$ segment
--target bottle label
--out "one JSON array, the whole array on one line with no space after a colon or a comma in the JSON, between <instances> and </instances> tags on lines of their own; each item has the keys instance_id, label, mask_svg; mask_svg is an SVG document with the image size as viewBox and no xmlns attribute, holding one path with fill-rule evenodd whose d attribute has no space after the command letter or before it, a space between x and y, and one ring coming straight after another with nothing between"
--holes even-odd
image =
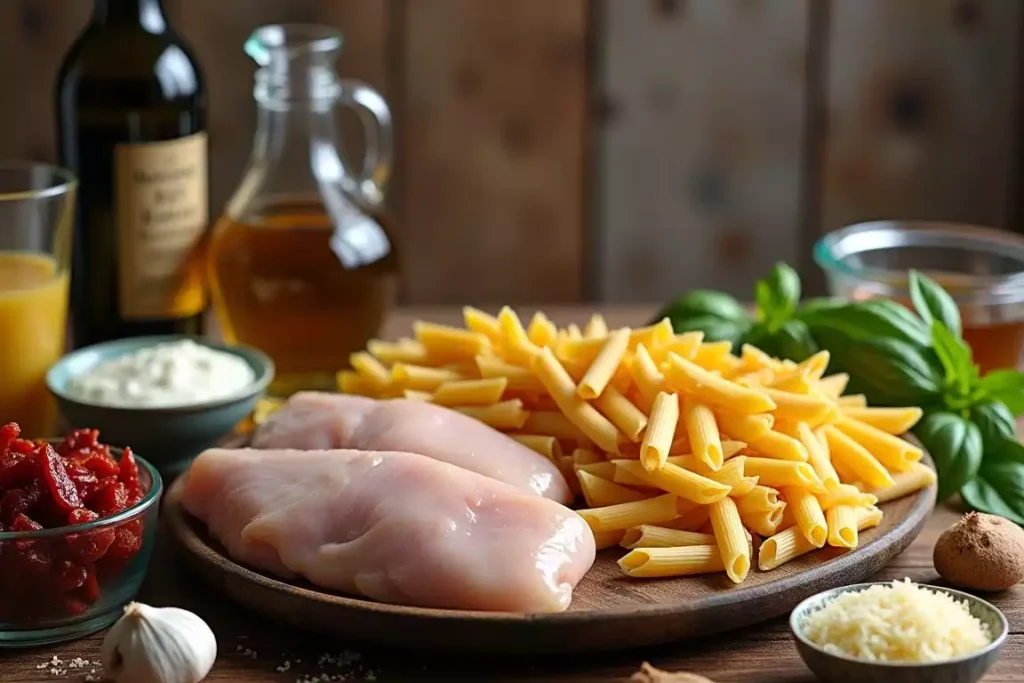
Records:
<instances>
[{"instance_id":1,"label":"bottle label","mask_svg":"<svg viewBox=\"0 0 1024 683\"><path fill-rule=\"evenodd\" d=\"M184 318L199 314L206 305L201 246L208 221L207 139L204 132L173 140L151 143L117 145L115 151L116 218L119 247L119 311L124 319Z\"/></svg>"}]
</instances>

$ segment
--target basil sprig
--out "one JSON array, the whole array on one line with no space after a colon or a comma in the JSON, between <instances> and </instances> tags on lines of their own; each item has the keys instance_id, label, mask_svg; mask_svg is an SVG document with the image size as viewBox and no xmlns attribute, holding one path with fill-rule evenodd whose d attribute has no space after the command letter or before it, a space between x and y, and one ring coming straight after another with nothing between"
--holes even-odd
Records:
<instances>
[{"instance_id":1,"label":"basil sprig","mask_svg":"<svg viewBox=\"0 0 1024 683\"><path fill-rule=\"evenodd\" d=\"M700 289L680 298L663 309L657 319L668 316L677 332L703 329L707 340L729 339L738 354L743 343L750 343L773 355L799 362L822 348L830 352L829 372L849 373L848 393L863 393L873 406L919 405L925 414L913 432L933 457L938 472L940 501L958 492L970 507L1024 523L1024 447L1020 443L1014 418L1024 414L1024 374L1015 370L997 370L982 377L962 336L962 323L955 301L936 281L911 270L908 281L913 310L890 300L844 302L822 299L800 303L800 280L792 269L780 263L755 288L756 311L751 316L732 296Z\"/></svg>"}]
</instances>

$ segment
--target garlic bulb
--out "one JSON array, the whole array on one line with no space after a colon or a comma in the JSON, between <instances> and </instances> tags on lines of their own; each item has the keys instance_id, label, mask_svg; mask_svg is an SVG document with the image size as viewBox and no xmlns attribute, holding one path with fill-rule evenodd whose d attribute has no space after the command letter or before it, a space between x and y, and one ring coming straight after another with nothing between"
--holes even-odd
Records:
<instances>
[{"instance_id":1,"label":"garlic bulb","mask_svg":"<svg viewBox=\"0 0 1024 683\"><path fill-rule=\"evenodd\" d=\"M208 674L216 659L217 647L215 636L207 624L194 613L179 608L157 608L133 602L127 606L124 614L108 633L102 645L102 662L106 676L116 683L198 683Z\"/></svg>"}]
</instances>

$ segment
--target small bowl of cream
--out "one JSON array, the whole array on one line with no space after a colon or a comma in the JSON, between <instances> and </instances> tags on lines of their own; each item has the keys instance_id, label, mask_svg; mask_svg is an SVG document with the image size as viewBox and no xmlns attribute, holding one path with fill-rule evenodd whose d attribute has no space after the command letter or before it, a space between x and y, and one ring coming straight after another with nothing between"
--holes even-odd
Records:
<instances>
[{"instance_id":1,"label":"small bowl of cream","mask_svg":"<svg viewBox=\"0 0 1024 683\"><path fill-rule=\"evenodd\" d=\"M57 362L47 373L47 384L70 427L96 427L112 445L129 444L170 476L187 466L190 459L228 434L253 409L274 376L273 362L264 354L249 347L225 345L197 337L181 336L156 336L121 339L94 345L70 353Z\"/></svg>"}]
</instances>

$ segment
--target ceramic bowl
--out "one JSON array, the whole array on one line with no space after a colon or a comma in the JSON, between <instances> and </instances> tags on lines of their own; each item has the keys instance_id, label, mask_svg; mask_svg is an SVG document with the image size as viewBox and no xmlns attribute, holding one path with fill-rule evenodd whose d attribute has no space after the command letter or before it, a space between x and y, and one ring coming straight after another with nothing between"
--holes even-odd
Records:
<instances>
[{"instance_id":1,"label":"ceramic bowl","mask_svg":"<svg viewBox=\"0 0 1024 683\"><path fill-rule=\"evenodd\" d=\"M875 585L890 585L888 581L852 585L822 592L803 601L791 613L790 626L801 657L818 679L830 683L938 683L977 683L1000 656L1008 633L1008 623L1002 612L990 603L967 593L939 586L921 585L927 589L947 594L959 601L966 601L971 614L987 625L994 640L980 651L958 658L932 663L878 663L827 652L822 648L808 640L803 631L806 618L842 593L860 591Z\"/></svg>"},{"instance_id":2,"label":"ceramic bowl","mask_svg":"<svg viewBox=\"0 0 1024 683\"><path fill-rule=\"evenodd\" d=\"M266 355L252 348L226 345L201 338L173 335L130 338L101 343L72 352L61 359L48 371L46 380L49 390L55 397L62 415L72 428L99 428L103 442L116 446L128 446L147 457L166 477L172 477L184 470L194 456L221 440L243 419L251 413L256 403L264 394L274 374L274 365ZM70 380L100 363L156 344L176 341L187 338L211 348L229 353L242 359L252 367L257 378L231 397L180 407L114 407L85 402L68 395L66 389Z\"/></svg>"},{"instance_id":3,"label":"ceramic bowl","mask_svg":"<svg viewBox=\"0 0 1024 683\"><path fill-rule=\"evenodd\" d=\"M83 524L24 532L0 532L0 649L38 646L81 638L109 626L122 615L124 606L137 596L147 570L155 540L163 482L157 470L143 458L136 455L140 482L145 494L138 503L114 515ZM53 568L59 561L63 567L58 579L54 579ZM111 447L111 454L119 460L122 450Z\"/></svg>"}]
</instances>

